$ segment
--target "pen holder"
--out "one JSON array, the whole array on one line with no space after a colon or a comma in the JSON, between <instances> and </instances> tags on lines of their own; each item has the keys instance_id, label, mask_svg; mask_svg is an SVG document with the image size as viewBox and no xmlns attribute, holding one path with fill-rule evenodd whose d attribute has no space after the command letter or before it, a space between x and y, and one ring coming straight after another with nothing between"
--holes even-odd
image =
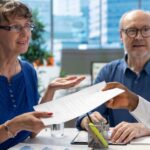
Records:
<instances>
[{"instance_id":1,"label":"pen holder","mask_svg":"<svg viewBox=\"0 0 150 150\"><path fill-rule=\"evenodd\" d=\"M92 130L89 123L88 128L88 147L90 147L94 149L103 149L108 148L108 135L109 125L107 124L102 123L104 122L100 122L93 125L98 129L99 134L103 136L101 137L105 139L104 140L102 139L100 140L97 136ZM106 143L103 143L104 142Z\"/></svg>"}]
</instances>

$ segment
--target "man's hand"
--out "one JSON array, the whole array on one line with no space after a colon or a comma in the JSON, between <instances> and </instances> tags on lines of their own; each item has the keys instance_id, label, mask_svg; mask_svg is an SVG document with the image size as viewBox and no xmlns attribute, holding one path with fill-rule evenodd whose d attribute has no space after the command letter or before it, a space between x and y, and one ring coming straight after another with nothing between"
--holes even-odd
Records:
<instances>
[{"instance_id":1,"label":"man's hand","mask_svg":"<svg viewBox=\"0 0 150 150\"><path fill-rule=\"evenodd\" d=\"M125 143L125 144L129 143L132 139L148 135L150 135L150 130L147 128L141 123L135 123L121 122L121 123L117 125L114 129L112 129L111 141L114 143Z\"/></svg>"},{"instance_id":2,"label":"man's hand","mask_svg":"<svg viewBox=\"0 0 150 150\"><path fill-rule=\"evenodd\" d=\"M123 85L119 83L115 82L109 82L111 83L107 83L103 90L103 91L115 88L119 88L124 90L125 92L117 96L110 100L106 103L106 106L113 109L123 108L124 109L129 109L127 110L132 111L137 107L139 99L137 95L132 92Z\"/></svg>"},{"instance_id":3,"label":"man's hand","mask_svg":"<svg viewBox=\"0 0 150 150\"><path fill-rule=\"evenodd\" d=\"M107 123L107 120L98 112L96 111L92 113L91 112L90 117L92 121L93 122L98 123L96 122L104 121L102 122ZM88 117L86 116L82 119L81 123L81 127L84 129L88 130L88 125L90 121Z\"/></svg>"}]
</instances>

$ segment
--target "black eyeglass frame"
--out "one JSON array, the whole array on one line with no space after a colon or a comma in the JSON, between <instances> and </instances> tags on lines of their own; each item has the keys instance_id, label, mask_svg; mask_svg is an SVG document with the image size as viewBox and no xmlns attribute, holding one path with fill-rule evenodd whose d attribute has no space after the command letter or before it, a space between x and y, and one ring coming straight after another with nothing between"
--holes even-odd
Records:
<instances>
[{"instance_id":1,"label":"black eyeglass frame","mask_svg":"<svg viewBox=\"0 0 150 150\"><path fill-rule=\"evenodd\" d=\"M138 34L139 31L140 33L142 36L142 37L146 38L150 37L150 27L144 27L140 29L136 28L132 28L122 29L120 30L123 31L127 36L131 38L135 38ZM149 31L149 35L143 35L143 33L145 29L148 29ZM131 35L129 34L129 30L135 30L135 35Z\"/></svg>"},{"instance_id":2,"label":"black eyeglass frame","mask_svg":"<svg viewBox=\"0 0 150 150\"><path fill-rule=\"evenodd\" d=\"M2 25L0 25L0 29L3 29L8 31L12 31L12 29L14 26L2 26ZM30 24L30 31L33 31L36 27L34 24ZM24 28L23 26L20 28L20 31L18 31L19 32L22 30L22 28ZM17 32L17 31L16 32Z\"/></svg>"}]
</instances>

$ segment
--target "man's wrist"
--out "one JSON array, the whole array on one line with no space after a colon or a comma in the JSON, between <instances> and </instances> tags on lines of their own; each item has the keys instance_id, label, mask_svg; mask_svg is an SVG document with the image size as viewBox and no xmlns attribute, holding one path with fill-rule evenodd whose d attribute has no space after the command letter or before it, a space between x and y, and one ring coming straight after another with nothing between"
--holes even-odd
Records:
<instances>
[{"instance_id":1,"label":"man's wrist","mask_svg":"<svg viewBox=\"0 0 150 150\"><path fill-rule=\"evenodd\" d=\"M134 111L136 109L139 102L139 97L136 95L134 93L130 100L129 112L130 111Z\"/></svg>"},{"instance_id":2,"label":"man's wrist","mask_svg":"<svg viewBox=\"0 0 150 150\"><path fill-rule=\"evenodd\" d=\"M88 119L86 115L82 120L81 123L81 128L85 130L86 130L86 126L88 125Z\"/></svg>"}]
</instances>

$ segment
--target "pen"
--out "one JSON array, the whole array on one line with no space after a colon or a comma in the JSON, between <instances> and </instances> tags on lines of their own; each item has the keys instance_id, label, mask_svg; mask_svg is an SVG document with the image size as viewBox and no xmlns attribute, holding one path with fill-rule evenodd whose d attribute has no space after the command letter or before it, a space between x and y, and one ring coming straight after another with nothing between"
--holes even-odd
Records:
<instances>
[{"instance_id":1,"label":"pen","mask_svg":"<svg viewBox=\"0 0 150 150\"><path fill-rule=\"evenodd\" d=\"M90 122L94 124L88 112L87 115L87 116Z\"/></svg>"}]
</instances>

